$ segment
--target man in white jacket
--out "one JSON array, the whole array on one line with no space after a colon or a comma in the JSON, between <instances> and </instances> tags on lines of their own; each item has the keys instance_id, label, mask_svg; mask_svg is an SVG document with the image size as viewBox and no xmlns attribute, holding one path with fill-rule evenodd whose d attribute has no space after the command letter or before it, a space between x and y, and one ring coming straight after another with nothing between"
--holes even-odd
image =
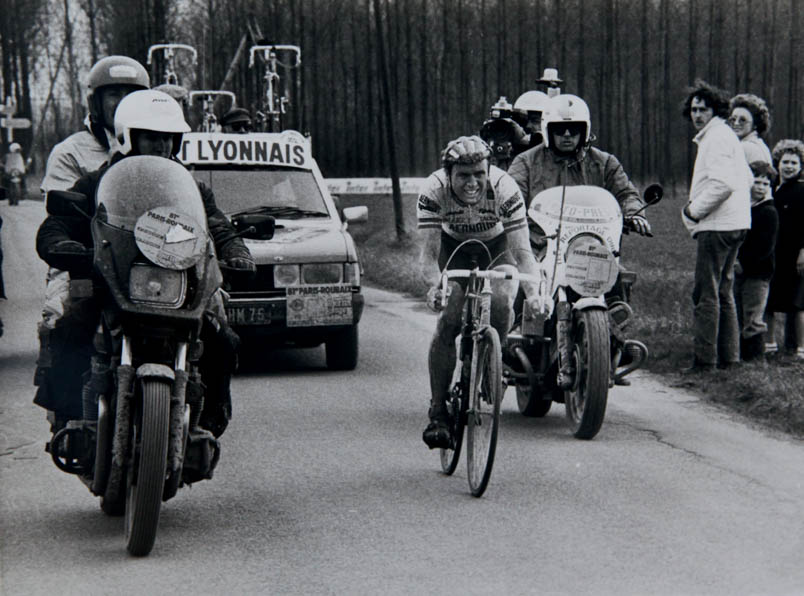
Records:
<instances>
[{"instance_id":1,"label":"man in white jacket","mask_svg":"<svg viewBox=\"0 0 804 596\"><path fill-rule=\"evenodd\" d=\"M750 190L753 178L738 137L724 120L728 114L729 96L723 91L698 79L684 104L683 116L690 119L698 132L693 140L698 146L688 202L683 209L682 221L697 242L697 255L693 294L694 316L694 359L688 373L712 369L716 366L727 368L739 362L739 330L733 291L735 259L751 223L750 206Z\"/></svg>"}]
</instances>

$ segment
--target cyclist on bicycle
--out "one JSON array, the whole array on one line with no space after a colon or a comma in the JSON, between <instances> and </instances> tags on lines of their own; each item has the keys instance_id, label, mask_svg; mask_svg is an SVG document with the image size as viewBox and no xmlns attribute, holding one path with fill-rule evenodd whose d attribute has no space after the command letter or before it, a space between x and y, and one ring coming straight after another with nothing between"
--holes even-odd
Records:
<instances>
[{"instance_id":1,"label":"cyclist on bicycle","mask_svg":"<svg viewBox=\"0 0 804 596\"><path fill-rule=\"evenodd\" d=\"M440 272L444 269L468 269L475 263L482 268L506 269L535 275L539 270L529 247L525 203L514 180L502 170L489 164L490 147L478 136L459 138L448 143L441 156L442 167L427 178L419 194L417 205L418 228L427 232L421 257L422 273L430 281L431 289L428 293L428 303L437 309L441 306ZM449 448L451 439L445 402L456 361L455 339L459 335L466 282L450 281L446 306L440 313L429 351L429 367L431 391L430 422L423 434L423 440L431 448ZM492 288L491 322L503 341L510 326L513 300L517 290L517 281L493 280ZM541 308L536 286L525 283L525 291L535 310Z\"/></svg>"}]
</instances>

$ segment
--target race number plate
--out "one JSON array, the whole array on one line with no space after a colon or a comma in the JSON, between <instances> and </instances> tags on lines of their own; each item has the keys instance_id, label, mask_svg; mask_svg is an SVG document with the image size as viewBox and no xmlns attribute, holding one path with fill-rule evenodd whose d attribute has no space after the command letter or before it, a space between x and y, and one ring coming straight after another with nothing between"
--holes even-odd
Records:
<instances>
[{"instance_id":1,"label":"race number plate","mask_svg":"<svg viewBox=\"0 0 804 596\"><path fill-rule=\"evenodd\" d=\"M287 327L293 327L335 325L345 325L353 323L352 297L351 287L342 285L324 285L320 286L307 286L291 287L287 289Z\"/></svg>"},{"instance_id":2,"label":"race number plate","mask_svg":"<svg viewBox=\"0 0 804 596\"><path fill-rule=\"evenodd\" d=\"M588 238L582 238L574 241L569 246L565 268L565 277L571 288L583 296L598 296L611 289L616 281L618 270L618 265L615 257L608 249L595 239Z\"/></svg>"},{"instance_id":3,"label":"race number plate","mask_svg":"<svg viewBox=\"0 0 804 596\"><path fill-rule=\"evenodd\" d=\"M178 212L172 207L163 206L151 209L138 218L134 232L136 242L139 249L152 263L168 269L181 270L191 267L199 261L204 253L206 245L206 230L189 215Z\"/></svg>"}]
</instances>

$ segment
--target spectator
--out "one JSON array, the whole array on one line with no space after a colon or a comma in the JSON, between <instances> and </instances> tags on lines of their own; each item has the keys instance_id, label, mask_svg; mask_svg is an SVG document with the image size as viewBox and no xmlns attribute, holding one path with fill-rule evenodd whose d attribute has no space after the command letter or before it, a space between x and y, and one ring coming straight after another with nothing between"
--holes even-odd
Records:
<instances>
[{"instance_id":1,"label":"spectator","mask_svg":"<svg viewBox=\"0 0 804 596\"><path fill-rule=\"evenodd\" d=\"M801 228L804 223L804 184L801 179L802 165L804 161L804 143L798 140L784 139L775 144L772 155L779 173L780 185L775 189L774 200L779 218L779 229L776 247L776 264L774 276L771 282L768 304L769 320L767 354L777 352L776 329L781 322L781 314L785 314L785 347L796 347L796 358L804 361L804 235Z\"/></svg>"},{"instance_id":2,"label":"spectator","mask_svg":"<svg viewBox=\"0 0 804 596\"><path fill-rule=\"evenodd\" d=\"M738 94L731 99L729 107L730 114L728 122L740 140L749 165L757 161L772 164L770 151L761 136L770 129L770 117L768 107L763 99L753 94Z\"/></svg>"},{"instance_id":3,"label":"spectator","mask_svg":"<svg viewBox=\"0 0 804 596\"><path fill-rule=\"evenodd\" d=\"M701 80L696 80L684 103L683 116L690 119L698 132L693 140L698 146L690 190L689 201L683 208L682 221L698 244L693 292L694 320L694 356L692 366L683 372L699 372L716 367L727 368L739 362L739 328L733 291L735 263L738 251L750 226L750 188L753 182L753 176L738 138L725 122L730 102L725 92Z\"/></svg>"},{"instance_id":4,"label":"spectator","mask_svg":"<svg viewBox=\"0 0 804 596\"><path fill-rule=\"evenodd\" d=\"M246 109L238 107L233 107L223 116L220 122L223 128L223 132L244 134L252 131L253 126L251 117L249 113Z\"/></svg>"},{"instance_id":5,"label":"spectator","mask_svg":"<svg viewBox=\"0 0 804 596\"><path fill-rule=\"evenodd\" d=\"M770 192L776 173L772 165L763 161L755 161L750 166L755 179L751 188L751 227L738 253L735 280L735 296L741 332L740 349L741 359L745 361L752 360L762 355L764 350L764 336L767 326L763 318L767 304L770 283L774 270L774 255L779 222L778 215Z\"/></svg>"}]
</instances>

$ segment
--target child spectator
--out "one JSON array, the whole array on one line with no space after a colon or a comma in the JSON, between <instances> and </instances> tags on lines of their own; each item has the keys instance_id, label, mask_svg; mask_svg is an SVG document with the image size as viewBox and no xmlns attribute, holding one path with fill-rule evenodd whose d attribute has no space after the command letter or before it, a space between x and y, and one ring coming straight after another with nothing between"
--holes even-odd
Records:
<instances>
[{"instance_id":1,"label":"child spectator","mask_svg":"<svg viewBox=\"0 0 804 596\"><path fill-rule=\"evenodd\" d=\"M764 353L764 334L767 330L767 326L763 319L768 297L770 282L774 272L775 249L779 223L778 215L770 191L776 172L770 164L763 161L755 161L750 164L754 179L751 189L751 227L738 253L735 280L735 297L740 327L740 345L741 359L745 361L753 360Z\"/></svg>"}]
</instances>

